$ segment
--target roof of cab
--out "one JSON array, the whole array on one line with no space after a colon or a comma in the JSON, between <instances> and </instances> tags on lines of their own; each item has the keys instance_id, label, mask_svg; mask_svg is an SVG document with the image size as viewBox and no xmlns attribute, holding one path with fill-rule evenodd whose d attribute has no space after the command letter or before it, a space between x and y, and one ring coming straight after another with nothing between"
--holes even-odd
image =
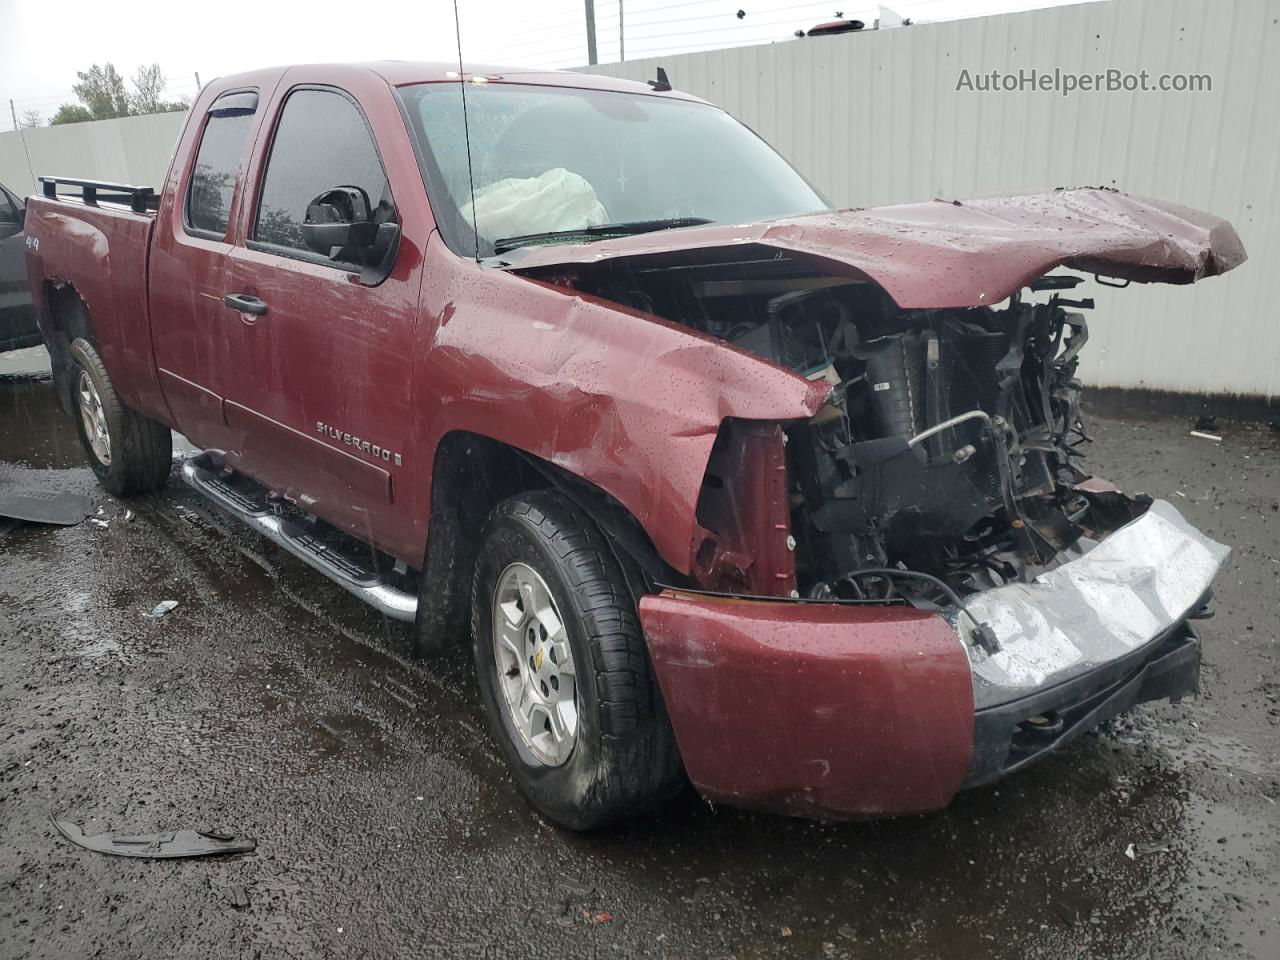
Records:
<instances>
[{"instance_id":1,"label":"roof of cab","mask_svg":"<svg viewBox=\"0 0 1280 960\"><path fill-rule=\"evenodd\" d=\"M215 95L251 84L267 84L287 75L294 75L302 82L341 82L342 77L356 71L367 71L380 77L391 86L399 87L422 83L454 83L459 81L458 62L392 61L377 61L351 64L321 63L279 66L220 77L209 83L205 89ZM703 103L702 99L679 90L656 91L647 83L587 73L480 64L465 64L465 77L479 83L513 83L641 94Z\"/></svg>"},{"instance_id":2,"label":"roof of cab","mask_svg":"<svg viewBox=\"0 0 1280 960\"><path fill-rule=\"evenodd\" d=\"M485 64L464 64L466 78L482 82L502 82L579 88L656 95L701 102L700 98L677 90L657 93L648 83L587 73ZM383 77L392 87L428 82L456 82L459 78L458 62L379 61L359 64Z\"/></svg>"}]
</instances>

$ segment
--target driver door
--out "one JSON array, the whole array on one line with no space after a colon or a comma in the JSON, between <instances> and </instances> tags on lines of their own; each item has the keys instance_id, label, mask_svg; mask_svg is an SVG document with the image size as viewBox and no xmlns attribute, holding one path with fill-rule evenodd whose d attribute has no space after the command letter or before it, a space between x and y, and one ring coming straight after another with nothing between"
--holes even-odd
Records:
<instances>
[{"instance_id":1,"label":"driver door","mask_svg":"<svg viewBox=\"0 0 1280 960\"><path fill-rule=\"evenodd\" d=\"M357 188L368 197L376 219L396 220L395 202L373 134L359 103L345 91L331 86L296 86L276 101L271 138L256 176L257 192L242 209L242 237L229 256L224 280L227 309L236 314L224 411L240 447L227 453L243 470L327 521L379 545L392 538L404 451L409 440L411 364L419 273L402 255L386 278L371 286L360 265L311 251L303 240L302 226L315 199L338 188Z\"/></svg>"}]
</instances>

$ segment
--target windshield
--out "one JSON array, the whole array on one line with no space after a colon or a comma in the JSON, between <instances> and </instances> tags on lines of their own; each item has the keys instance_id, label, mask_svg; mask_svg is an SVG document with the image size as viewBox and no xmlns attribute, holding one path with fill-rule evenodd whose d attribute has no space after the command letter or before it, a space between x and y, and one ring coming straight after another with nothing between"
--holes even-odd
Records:
<instances>
[{"instance_id":1,"label":"windshield","mask_svg":"<svg viewBox=\"0 0 1280 960\"><path fill-rule=\"evenodd\" d=\"M399 89L416 133L429 194L442 235L452 250L470 257L478 252L472 228L473 213L479 235L478 254L492 256L496 240L520 238L500 248L536 242L581 242L610 235L608 230L575 235L574 231L611 224L631 225L620 233L700 222L748 222L829 208L824 199L762 139L722 110L703 103L632 93L496 83L469 83L465 92L475 196L473 211L460 84L425 83Z\"/></svg>"}]
</instances>

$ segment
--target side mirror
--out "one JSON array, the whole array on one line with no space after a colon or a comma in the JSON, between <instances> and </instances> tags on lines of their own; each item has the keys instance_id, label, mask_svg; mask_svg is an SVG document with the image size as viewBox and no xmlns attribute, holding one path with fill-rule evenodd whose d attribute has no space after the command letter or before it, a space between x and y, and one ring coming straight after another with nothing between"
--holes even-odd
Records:
<instances>
[{"instance_id":1,"label":"side mirror","mask_svg":"<svg viewBox=\"0 0 1280 960\"><path fill-rule=\"evenodd\" d=\"M302 231L304 241L311 250L337 260L347 248L372 245L376 231L376 225L372 223L368 198L364 191L357 187L339 187L320 194L308 204Z\"/></svg>"},{"instance_id":2,"label":"side mirror","mask_svg":"<svg viewBox=\"0 0 1280 960\"><path fill-rule=\"evenodd\" d=\"M304 242L313 251L336 261L362 264L361 282L371 285L381 282L389 272L399 245L400 227L395 222L374 223L368 197L363 189L353 186L342 186L322 193L308 204L306 218L301 228Z\"/></svg>"}]
</instances>

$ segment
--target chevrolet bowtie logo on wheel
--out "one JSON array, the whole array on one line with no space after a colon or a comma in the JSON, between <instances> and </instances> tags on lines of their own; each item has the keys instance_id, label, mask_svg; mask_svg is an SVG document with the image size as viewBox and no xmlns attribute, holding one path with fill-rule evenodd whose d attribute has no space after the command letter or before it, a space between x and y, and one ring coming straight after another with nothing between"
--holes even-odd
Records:
<instances>
[{"instance_id":1,"label":"chevrolet bowtie logo on wheel","mask_svg":"<svg viewBox=\"0 0 1280 960\"><path fill-rule=\"evenodd\" d=\"M393 463L397 466L402 466L402 458L400 453L394 452L356 436L333 427L321 421L316 421L316 427L317 431L335 440L372 455L374 458Z\"/></svg>"}]
</instances>

